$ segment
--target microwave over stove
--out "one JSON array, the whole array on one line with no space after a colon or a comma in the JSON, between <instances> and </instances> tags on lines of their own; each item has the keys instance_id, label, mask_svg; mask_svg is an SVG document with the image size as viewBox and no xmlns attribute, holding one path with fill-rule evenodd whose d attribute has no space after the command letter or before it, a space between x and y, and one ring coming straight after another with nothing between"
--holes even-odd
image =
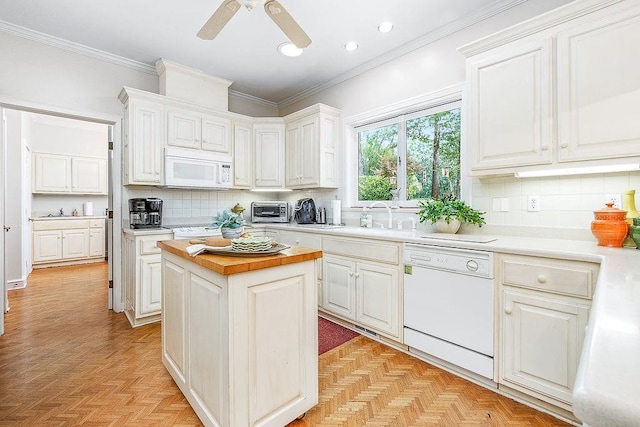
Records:
<instances>
[{"instance_id":1,"label":"microwave over stove","mask_svg":"<svg viewBox=\"0 0 640 427\"><path fill-rule=\"evenodd\" d=\"M259 202L251 202L251 223L288 223L290 219L289 208L289 203L282 201L261 201Z\"/></svg>"}]
</instances>

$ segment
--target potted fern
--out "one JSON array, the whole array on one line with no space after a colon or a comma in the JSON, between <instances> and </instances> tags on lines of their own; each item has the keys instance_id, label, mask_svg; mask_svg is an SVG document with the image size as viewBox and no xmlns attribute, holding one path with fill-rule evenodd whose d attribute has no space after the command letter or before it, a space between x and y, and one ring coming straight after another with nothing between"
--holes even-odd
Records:
<instances>
[{"instance_id":1,"label":"potted fern","mask_svg":"<svg viewBox=\"0 0 640 427\"><path fill-rule=\"evenodd\" d=\"M244 232L244 226L247 224L241 214L238 214L226 210L217 213L213 218L213 226L220 228L223 238L239 238Z\"/></svg>"},{"instance_id":2,"label":"potted fern","mask_svg":"<svg viewBox=\"0 0 640 427\"><path fill-rule=\"evenodd\" d=\"M481 227L486 223L483 216L485 212L474 209L461 200L452 195L448 195L441 198L434 198L418 201L419 209L417 213L420 222L430 221L434 226L435 232L456 233L463 222L473 224Z\"/></svg>"}]
</instances>

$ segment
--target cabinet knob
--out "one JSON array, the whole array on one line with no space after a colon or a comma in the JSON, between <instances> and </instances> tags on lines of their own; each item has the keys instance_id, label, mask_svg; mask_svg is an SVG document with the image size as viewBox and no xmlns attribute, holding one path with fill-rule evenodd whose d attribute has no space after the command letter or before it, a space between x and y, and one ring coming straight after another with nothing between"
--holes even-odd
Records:
<instances>
[{"instance_id":1,"label":"cabinet knob","mask_svg":"<svg viewBox=\"0 0 640 427\"><path fill-rule=\"evenodd\" d=\"M360 276L360 273L356 273L355 276L357 278L361 277Z\"/></svg>"},{"instance_id":2,"label":"cabinet knob","mask_svg":"<svg viewBox=\"0 0 640 427\"><path fill-rule=\"evenodd\" d=\"M513 314L512 313L512 308L510 307L505 307L505 310L504 310L507 315Z\"/></svg>"},{"instance_id":3,"label":"cabinet knob","mask_svg":"<svg viewBox=\"0 0 640 427\"><path fill-rule=\"evenodd\" d=\"M349 272L349 276L352 277L353 277L354 273L353 272Z\"/></svg>"},{"instance_id":4,"label":"cabinet knob","mask_svg":"<svg viewBox=\"0 0 640 427\"><path fill-rule=\"evenodd\" d=\"M565 149L569 147L568 143L564 142L560 144L560 148L561 148Z\"/></svg>"},{"instance_id":5,"label":"cabinet knob","mask_svg":"<svg viewBox=\"0 0 640 427\"><path fill-rule=\"evenodd\" d=\"M543 274L541 274L537 276L537 281L541 284L546 283L547 279Z\"/></svg>"},{"instance_id":6,"label":"cabinet knob","mask_svg":"<svg viewBox=\"0 0 640 427\"><path fill-rule=\"evenodd\" d=\"M542 147L541 145L541 150L543 151L547 151L549 150L549 146L547 145L543 145Z\"/></svg>"},{"instance_id":7,"label":"cabinet knob","mask_svg":"<svg viewBox=\"0 0 640 427\"><path fill-rule=\"evenodd\" d=\"M299 241L297 238L295 241L296 246L297 245L299 245Z\"/></svg>"}]
</instances>

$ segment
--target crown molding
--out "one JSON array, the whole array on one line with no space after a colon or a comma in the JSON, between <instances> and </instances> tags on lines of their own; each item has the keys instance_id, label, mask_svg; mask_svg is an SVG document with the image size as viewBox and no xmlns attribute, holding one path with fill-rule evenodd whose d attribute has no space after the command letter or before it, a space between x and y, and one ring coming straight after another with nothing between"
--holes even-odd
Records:
<instances>
[{"instance_id":1,"label":"crown molding","mask_svg":"<svg viewBox=\"0 0 640 427\"><path fill-rule=\"evenodd\" d=\"M113 64L125 67L156 76L157 74L155 66L136 61L89 47L84 45L59 38L19 26L0 20L0 31L8 33L13 35L45 44Z\"/></svg>"},{"instance_id":2,"label":"crown molding","mask_svg":"<svg viewBox=\"0 0 640 427\"><path fill-rule=\"evenodd\" d=\"M498 0L477 11L451 23L447 24L432 31L406 44L357 67L350 70L327 82L309 88L283 100L278 103L278 108L283 108L293 104L303 99L316 94L329 88L361 74L430 44L447 36L462 30L505 11L528 1L529 0Z\"/></svg>"},{"instance_id":3,"label":"crown molding","mask_svg":"<svg viewBox=\"0 0 640 427\"><path fill-rule=\"evenodd\" d=\"M271 108L278 109L278 103L270 101L251 95L241 92L235 90L229 89L229 97L232 97L245 100L253 103L265 106Z\"/></svg>"}]
</instances>

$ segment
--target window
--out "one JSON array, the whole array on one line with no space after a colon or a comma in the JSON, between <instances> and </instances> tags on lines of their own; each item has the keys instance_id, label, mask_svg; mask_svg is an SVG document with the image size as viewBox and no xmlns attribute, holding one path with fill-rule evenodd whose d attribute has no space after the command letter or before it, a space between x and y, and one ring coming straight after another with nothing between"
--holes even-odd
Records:
<instances>
[{"instance_id":1,"label":"window","mask_svg":"<svg viewBox=\"0 0 640 427\"><path fill-rule=\"evenodd\" d=\"M394 199L403 202L408 202L451 194L460 197L460 102L458 101L369 124L356 127L358 150L357 198L359 202Z\"/></svg>"}]
</instances>

